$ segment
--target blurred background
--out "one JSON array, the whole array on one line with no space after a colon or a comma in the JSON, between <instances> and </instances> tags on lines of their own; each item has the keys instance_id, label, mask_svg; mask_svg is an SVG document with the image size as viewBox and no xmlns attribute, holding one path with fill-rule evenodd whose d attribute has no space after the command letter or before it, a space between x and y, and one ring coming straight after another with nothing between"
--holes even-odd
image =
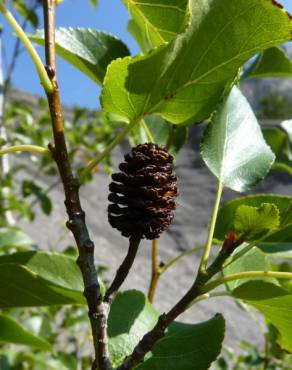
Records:
<instances>
[{"instance_id":1,"label":"blurred background","mask_svg":"<svg viewBox=\"0 0 292 370\"><path fill-rule=\"evenodd\" d=\"M0 240L1 253L28 250L60 251L69 256L76 256L76 249L73 241L65 226L66 216L63 203L63 192L53 163L47 158L40 158L33 155L7 157L0 164L0 228L20 227L25 234L20 234L26 245L15 242L11 250ZM174 222L170 228L159 240L160 261L168 261L185 252L203 244L206 240L208 223L216 192L216 181L202 161L198 150L205 125L178 128L177 133L177 146L172 148L179 181L180 195ZM97 153L101 152L121 128L120 122L113 122L100 111L99 95L100 89L97 84L62 59L58 57L58 77L63 104L68 144L74 168L77 172ZM261 123L267 139L272 131L277 139L269 143L277 153L277 163L266 179L247 194L260 193L271 193L291 195L292 183L292 127L292 78L252 78L242 82L241 89L248 99ZM289 362L282 351L274 347L272 367L266 367L266 359L263 354L268 342L274 344L273 339L267 337L262 318L226 297L220 300L201 303L184 314L181 319L187 322L198 322L209 318L219 311L224 313L227 323L224 356L214 365L214 369L255 370L269 369L274 370L292 369L291 356ZM7 130L5 141L10 144L35 144L45 147L51 139L50 119L42 88L30 58L20 46L8 87L4 121ZM105 283L110 280L126 252L127 243L107 222L108 191L109 175L115 171L125 152L145 138L141 133L135 131L90 175L81 190L82 202L87 215L87 222L97 247L96 260ZM50 369L82 369L88 367L90 351L87 341L89 337L86 308L65 308L59 312L57 308L22 310L11 310L11 316L53 343L66 360L56 357L50 365ZM121 0L99 0L97 6L93 6L91 0L64 0L58 7L57 25L65 27L88 27L111 33L127 44L133 56L141 50L127 31L129 15ZM201 257L199 252L183 259L176 265L168 270L159 283L154 305L160 310L168 310L192 282L194 271ZM151 271L151 244L147 241L143 241L133 268L124 288L140 289L147 293ZM0 369L47 369L46 363L41 366L37 357L28 360L16 346L2 352L0 345ZM9 72L15 49L16 39L6 21L0 16L0 22L3 26L2 37L2 63L5 77ZM27 24L27 31L33 33L36 28L42 28L42 17L40 7L35 7L38 18L37 27ZM224 190L223 203L240 195L231 190ZM288 56L292 59L292 43L281 46ZM15 367L4 367L2 359L10 357L14 359L5 362L16 363ZM292 0L282 0L283 5L292 13ZM155 132L156 121L147 123L157 137L162 134ZM38 51L43 59L43 47L37 46ZM71 361L77 351L79 356L75 363ZM168 134L171 127L165 123L164 128ZM32 322L31 317L37 317L38 324ZM30 0L37 5L41 2ZM65 320L66 315L73 320ZM21 24L23 18L18 17ZM28 362L30 367L24 366Z\"/></svg>"}]
</instances>

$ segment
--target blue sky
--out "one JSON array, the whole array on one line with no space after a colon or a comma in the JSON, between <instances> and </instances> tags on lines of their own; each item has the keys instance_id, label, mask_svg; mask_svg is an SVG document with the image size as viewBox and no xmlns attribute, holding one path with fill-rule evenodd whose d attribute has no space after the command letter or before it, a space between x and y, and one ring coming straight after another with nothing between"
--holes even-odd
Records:
<instances>
[{"instance_id":1,"label":"blue sky","mask_svg":"<svg viewBox=\"0 0 292 370\"><path fill-rule=\"evenodd\" d=\"M138 48L130 35L126 32L128 17L127 9L123 5L121 0L99 0L99 6L95 9L90 5L89 0L65 0L58 8L57 24L60 26L70 26L91 27L110 32L124 41L129 47L133 55L138 52ZM67 105L79 105L93 108L97 108L100 104L98 98L100 89L95 83L61 59L58 59L58 67L59 83L63 102ZM27 54L24 52L18 60L13 80L13 84L19 89L40 95L44 95L31 61ZM15 38L11 35L11 30L1 16L0 22L4 24L3 42L5 46L6 53L9 59ZM280 1L288 10L292 12L292 0ZM41 46L38 49L41 55L43 55Z\"/></svg>"}]
</instances>

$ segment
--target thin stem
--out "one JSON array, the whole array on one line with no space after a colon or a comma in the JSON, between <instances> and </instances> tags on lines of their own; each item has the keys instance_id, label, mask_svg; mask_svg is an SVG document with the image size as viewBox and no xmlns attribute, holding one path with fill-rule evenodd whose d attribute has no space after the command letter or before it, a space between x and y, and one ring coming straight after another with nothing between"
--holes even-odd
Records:
<instances>
[{"instance_id":1,"label":"thin stem","mask_svg":"<svg viewBox=\"0 0 292 370\"><path fill-rule=\"evenodd\" d=\"M138 235L137 237L131 237L129 240L129 246L127 254L125 258L117 271L114 279L110 286L106 292L104 299L104 302L111 302L112 299L123 283L128 275L131 268L135 259L141 239Z\"/></svg>"},{"instance_id":2,"label":"thin stem","mask_svg":"<svg viewBox=\"0 0 292 370\"><path fill-rule=\"evenodd\" d=\"M7 67L7 75L5 81L4 88L4 92L6 95L8 88L9 90L12 75L16 65L17 59L21 52L21 42L20 38L17 38L15 44L12 55L10 63ZM25 31L27 27L28 22L28 18L25 18L22 24L21 25L22 30ZM30 10L35 11L38 7L41 4L36 0L35 1L33 5Z\"/></svg>"},{"instance_id":3,"label":"thin stem","mask_svg":"<svg viewBox=\"0 0 292 370\"><path fill-rule=\"evenodd\" d=\"M94 159L93 159L83 171L80 176L81 180L97 166L106 156L110 154L110 153L117 145L121 143L124 138L132 129L139 121L139 119L137 119L130 123L126 125L126 126L115 138L105 149L102 153L101 153Z\"/></svg>"},{"instance_id":4,"label":"thin stem","mask_svg":"<svg viewBox=\"0 0 292 370\"><path fill-rule=\"evenodd\" d=\"M205 245L201 246L188 249L186 251L182 252L173 258L168 261L160 267L160 274L161 274L165 273L167 269L168 269L174 264L179 261L183 257L201 250L204 249Z\"/></svg>"},{"instance_id":5,"label":"thin stem","mask_svg":"<svg viewBox=\"0 0 292 370\"><path fill-rule=\"evenodd\" d=\"M52 93L53 89L53 85L51 80L49 78L45 68L38 54L27 36L21 27L8 9L4 5L0 3L0 10L15 32L18 37L20 38L31 57L39 75L39 77L44 88L47 93Z\"/></svg>"},{"instance_id":6,"label":"thin stem","mask_svg":"<svg viewBox=\"0 0 292 370\"><path fill-rule=\"evenodd\" d=\"M212 245L213 238L219 209L223 188L223 183L219 180L218 185L217 193L216 197L212 214L211 219L207 242L206 244L204 253L201 260L200 267L200 271L202 271L206 270L206 268L208 261Z\"/></svg>"},{"instance_id":7,"label":"thin stem","mask_svg":"<svg viewBox=\"0 0 292 370\"><path fill-rule=\"evenodd\" d=\"M152 242L152 268L151 279L148 294L148 298L151 303L153 303L154 297L159 279L161 274L161 272L158 260L158 241L159 240L155 239Z\"/></svg>"},{"instance_id":8,"label":"thin stem","mask_svg":"<svg viewBox=\"0 0 292 370\"><path fill-rule=\"evenodd\" d=\"M148 141L152 143L155 143L155 140L153 136L146 123L144 119L142 119L141 122L142 125L147 137Z\"/></svg>"},{"instance_id":9,"label":"thin stem","mask_svg":"<svg viewBox=\"0 0 292 370\"><path fill-rule=\"evenodd\" d=\"M50 156L51 154L50 150L49 149L38 146L32 145L17 145L15 146L8 147L1 149L0 150L0 156L5 154L12 153L26 152L30 152L43 155L46 156Z\"/></svg>"},{"instance_id":10,"label":"thin stem","mask_svg":"<svg viewBox=\"0 0 292 370\"><path fill-rule=\"evenodd\" d=\"M231 292L225 291L225 290L223 291L216 292L210 293L205 293L199 296L190 303L188 307L189 308L198 303L204 300L211 299L211 298L224 297L232 297L232 296Z\"/></svg>"},{"instance_id":11,"label":"thin stem","mask_svg":"<svg viewBox=\"0 0 292 370\"><path fill-rule=\"evenodd\" d=\"M283 279L287 279L291 280L292 278L292 273L286 272L264 271L245 271L247 272L242 272L222 277L213 281L208 284L206 284L202 290L202 292L206 293L212 290L221 285L231 281L249 278L270 278Z\"/></svg>"}]
</instances>

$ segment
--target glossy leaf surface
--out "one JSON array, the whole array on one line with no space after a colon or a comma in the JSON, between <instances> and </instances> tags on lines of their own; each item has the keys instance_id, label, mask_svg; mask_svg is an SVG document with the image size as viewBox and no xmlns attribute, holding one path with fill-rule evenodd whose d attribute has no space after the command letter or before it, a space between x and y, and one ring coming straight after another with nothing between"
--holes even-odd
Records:
<instances>
[{"instance_id":1,"label":"glossy leaf surface","mask_svg":"<svg viewBox=\"0 0 292 370\"><path fill-rule=\"evenodd\" d=\"M273 163L274 159L274 155L265 142L259 125L255 116L251 108L246 99L235 86L216 114L212 122L207 127L205 131L201 146L201 152L203 159L207 166L223 185L237 191L246 191L261 180L267 174Z\"/></svg>"},{"instance_id":2,"label":"glossy leaf surface","mask_svg":"<svg viewBox=\"0 0 292 370\"><path fill-rule=\"evenodd\" d=\"M107 67L112 60L129 55L129 51L123 42L119 40L112 35L94 29L86 28L60 28L56 29L56 53L96 82L98 83L102 83ZM32 41L42 45L44 44L44 35L42 30L38 30L36 34L29 36Z\"/></svg>"}]
</instances>

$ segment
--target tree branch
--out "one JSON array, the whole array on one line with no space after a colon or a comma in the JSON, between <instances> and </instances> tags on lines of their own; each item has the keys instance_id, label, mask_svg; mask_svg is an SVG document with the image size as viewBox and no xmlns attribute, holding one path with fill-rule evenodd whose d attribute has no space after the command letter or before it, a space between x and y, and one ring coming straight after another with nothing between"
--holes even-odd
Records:
<instances>
[{"instance_id":1,"label":"tree branch","mask_svg":"<svg viewBox=\"0 0 292 370\"><path fill-rule=\"evenodd\" d=\"M104 300L106 302L111 302L112 299L114 295L119 289L125 280L128 275L131 268L135 259L137 252L141 239L138 235L137 237L131 237L129 240L129 245L128 252L124 260L117 271L114 279L107 291L105 295Z\"/></svg>"},{"instance_id":2,"label":"tree branch","mask_svg":"<svg viewBox=\"0 0 292 370\"><path fill-rule=\"evenodd\" d=\"M145 335L134 349L131 355L126 357L122 365L116 370L128 370L132 369L140 363L142 362L146 354L152 349L156 342L164 336L166 328L182 313L189 307L196 298L203 294L203 289L206 283L215 275L220 271L225 260L230 256L233 251L242 241L235 241L232 245L228 239L224 243L220 252L214 261L205 271L199 270L196 278L192 286L187 292L175 305L168 313L162 313L153 329Z\"/></svg>"},{"instance_id":3,"label":"tree branch","mask_svg":"<svg viewBox=\"0 0 292 370\"><path fill-rule=\"evenodd\" d=\"M53 83L54 87L52 92L47 92L47 97L51 115L54 138L54 146L49 146L57 166L62 180L65 196L65 205L69 219L66 225L73 233L79 252L77 263L81 271L85 288L84 292L89 310L89 315L94 343L96 361L102 370L109 369L108 358L103 358L100 364L100 354L107 356L107 350L103 350L103 344L105 344L103 338L104 326L103 317L108 314L103 311L107 308L101 302L100 288L94 263L94 244L90 238L85 219L85 214L81 206L79 196L79 183L77 178L73 175L66 145L64 133L64 128L61 104L56 74L55 29L55 0L43 0L45 32L45 40L46 68L49 76Z\"/></svg>"}]
</instances>

